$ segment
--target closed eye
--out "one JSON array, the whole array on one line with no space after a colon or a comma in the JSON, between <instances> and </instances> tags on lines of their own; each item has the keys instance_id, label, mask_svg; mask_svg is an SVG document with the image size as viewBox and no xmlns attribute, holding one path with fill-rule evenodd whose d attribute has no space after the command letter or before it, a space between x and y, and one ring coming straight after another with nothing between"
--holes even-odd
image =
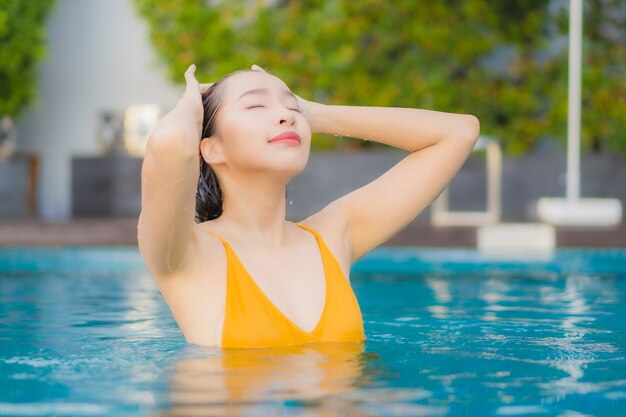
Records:
<instances>
[{"instance_id":1,"label":"closed eye","mask_svg":"<svg viewBox=\"0 0 626 417\"><path fill-rule=\"evenodd\" d=\"M245 108L248 109L261 108L265 107L265 105L259 104L254 104L256 105L251 105ZM302 111L298 108L289 108L289 110L294 111L299 113Z\"/></svg>"}]
</instances>

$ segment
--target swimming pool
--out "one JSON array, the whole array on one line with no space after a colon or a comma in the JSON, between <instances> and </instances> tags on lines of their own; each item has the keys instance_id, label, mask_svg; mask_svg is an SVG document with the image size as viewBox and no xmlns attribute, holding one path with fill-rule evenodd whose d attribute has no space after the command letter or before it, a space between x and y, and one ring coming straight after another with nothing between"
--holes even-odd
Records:
<instances>
[{"instance_id":1,"label":"swimming pool","mask_svg":"<svg viewBox=\"0 0 626 417\"><path fill-rule=\"evenodd\" d=\"M486 255L473 250L425 249L378 249L354 266L351 279L363 312L367 341L363 344L325 344L282 349L220 351L186 344L135 248L0 248L0 416L171 416L206 415L313 416L317 415L358 416L624 416L626 409L626 249L588 250L560 250L550 254L524 254L515 258Z\"/></svg>"}]
</instances>

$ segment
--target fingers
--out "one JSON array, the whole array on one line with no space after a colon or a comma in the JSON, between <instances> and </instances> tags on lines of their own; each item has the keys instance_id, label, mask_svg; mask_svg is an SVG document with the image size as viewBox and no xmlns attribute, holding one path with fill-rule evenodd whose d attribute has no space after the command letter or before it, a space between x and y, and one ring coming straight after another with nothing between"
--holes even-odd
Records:
<instances>
[{"instance_id":1,"label":"fingers","mask_svg":"<svg viewBox=\"0 0 626 417\"><path fill-rule=\"evenodd\" d=\"M194 75L196 68L195 64L191 64L185 72L184 75L187 82L188 82L192 79L195 79Z\"/></svg>"},{"instance_id":2,"label":"fingers","mask_svg":"<svg viewBox=\"0 0 626 417\"><path fill-rule=\"evenodd\" d=\"M184 74L186 83L184 95L188 96L192 96L198 93L198 83L194 75L196 68L195 64L191 64Z\"/></svg>"},{"instance_id":3,"label":"fingers","mask_svg":"<svg viewBox=\"0 0 626 417\"><path fill-rule=\"evenodd\" d=\"M251 68L252 70L256 71L267 72L259 66L255 64L253 64Z\"/></svg>"}]
</instances>

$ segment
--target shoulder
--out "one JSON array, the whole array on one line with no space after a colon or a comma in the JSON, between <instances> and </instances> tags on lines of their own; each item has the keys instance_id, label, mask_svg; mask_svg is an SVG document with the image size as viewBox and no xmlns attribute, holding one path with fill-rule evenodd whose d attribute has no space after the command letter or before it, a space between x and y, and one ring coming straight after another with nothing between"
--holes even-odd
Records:
<instances>
[{"instance_id":1,"label":"shoulder","mask_svg":"<svg viewBox=\"0 0 626 417\"><path fill-rule=\"evenodd\" d=\"M207 222L194 224L187 249L184 255L183 261L178 269L169 275L158 275L154 277L158 280L177 281L193 281L199 277L221 276L225 269L226 263L226 252L224 246L218 237L212 231L212 226Z\"/></svg>"},{"instance_id":2,"label":"shoulder","mask_svg":"<svg viewBox=\"0 0 626 417\"><path fill-rule=\"evenodd\" d=\"M351 255L352 247L347 235L347 231L345 213L342 208L339 199L329 204L319 211L309 216L298 223L305 225L316 231L344 269L348 272L351 265Z\"/></svg>"},{"instance_id":3,"label":"shoulder","mask_svg":"<svg viewBox=\"0 0 626 417\"><path fill-rule=\"evenodd\" d=\"M207 221L202 223L196 224L194 228L193 239L191 254L194 259L202 259L205 264L207 260L216 261L220 262L225 260L225 245L219 233L211 222Z\"/></svg>"}]
</instances>

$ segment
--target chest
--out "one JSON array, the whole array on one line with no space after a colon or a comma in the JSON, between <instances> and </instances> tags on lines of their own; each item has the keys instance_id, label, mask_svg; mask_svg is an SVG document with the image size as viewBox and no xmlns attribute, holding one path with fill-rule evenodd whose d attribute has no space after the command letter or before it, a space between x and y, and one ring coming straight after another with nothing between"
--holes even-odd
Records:
<instances>
[{"instance_id":1,"label":"chest","mask_svg":"<svg viewBox=\"0 0 626 417\"><path fill-rule=\"evenodd\" d=\"M279 310L284 316L305 331L312 330L318 322L323 312L326 299L326 269L324 265L324 259L317 245L303 245L286 251L267 253L260 251L251 252L244 249L231 248L229 255L232 259L231 268L238 268L239 272L238 279L247 280L252 290L256 292L272 306Z\"/></svg>"},{"instance_id":2,"label":"chest","mask_svg":"<svg viewBox=\"0 0 626 417\"><path fill-rule=\"evenodd\" d=\"M312 236L304 240L302 244L292 245L288 250L270 253L233 243L229 244L230 250L229 258L236 257L236 261L244 268L257 291L275 308L295 325L306 331L314 329L322 316L327 298L325 268L330 266L331 275L338 273L334 262L339 263L341 279L347 279L350 267L348 254L342 245L342 241L331 234L324 237L324 245L329 254L323 259L320 246ZM198 244L191 256L190 267L165 285L162 280L161 290L188 341L204 345L216 345L220 343L222 326L224 320L227 295L227 278L230 259L227 259L227 247L212 236L202 233L197 240Z\"/></svg>"}]
</instances>

